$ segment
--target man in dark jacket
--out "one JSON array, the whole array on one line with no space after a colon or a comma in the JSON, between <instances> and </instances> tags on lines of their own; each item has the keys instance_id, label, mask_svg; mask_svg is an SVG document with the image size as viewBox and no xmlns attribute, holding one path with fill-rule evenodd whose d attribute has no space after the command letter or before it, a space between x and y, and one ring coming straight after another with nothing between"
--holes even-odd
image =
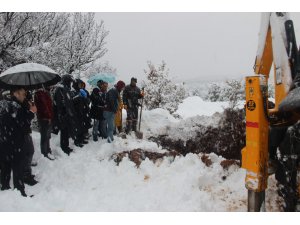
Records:
<instances>
[{"instance_id":1,"label":"man in dark jacket","mask_svg":"<svg viewBox=\"0 0 300 225\"><path fill-rule=\"evenodd\" d=\"M107 90L108 83L104 81L100 80L97 83L97 87L93 89L91 96L91 104L92 102L91 109L91 116L94 120L93 131L93 139L94 141L98 141L98 133L99 131L101 137L103 138L107 138L107 130L106 132L107 127L107 123L103 116L103 110L105 106L105 101Z\"/></svg>"},{"instance_id":2,"label":"man in dark jacket","mask_svg":"<svg viewBox=\"0 0 300 225\"><path fill-rule=\"evenodd\" d=\"M86 92L83 88L83 81L79 79L76 79L73 83L73 89L74 87L73 94L73 101L76 117L78 118L77 123L78 121L78 131L76 132L75 141L74 140L75 145L79 147L83 147L83 145L89 143L84 139L85 137L86 132L87 133L89 128L91 128L91 121L90 117L89 100Z\"/></svg>"},{"instance_id":3,"label":"man in dark jacket","mask_svg":"<svg viewBox=\"0 0 300 225\"><path fill-rule=\"evenodd\" d=\"M54 106L53 111L54 109L54 127L58 127L60 131L60 144L62 149L65 153L69 155L73 150L69 146L69 137L71 137L75 140L76 131L78 131L77 124L77 120L73 103L73 98L71 90L71 86L73 79L71 75L67 74L62 76L62 86L57 87L54 93L54 97L53 102Z\"/></svg>"},{"instance_id":4,"label":"man in dark jacket","mask_svg":"<svg viewBox=\"0 0 300 225\"><path fill-rule=\"evenodd\" d=\"M126 123L126 127L125 131L127 134L132 131L130 130L136 131L137 126L138 114L138 108L140 104L139 105L138 99L143 98L144 94L136 85L137 81L137 79L133 77L130 84L126 86L123 92L123 99L124 109L126 110L127 114Z\"/></svg>"},{"instance_id":5,"label":"man in dark jacket","mask_svg":"<svg viewBox=\"0 0 300 225\"><path fill-rule=\"evenodd\" d=\"M22 195L26 197L24 182L24 173L25 167L27 163L27 149L23 146L26 145L26 137L28 134L28 123L33 117L36 111L36 107L32 104L29 103L28 111L25 111L22 105L26 98L26 91L22 88L16 88L11 91L11 99L7 100L0 100L0 124L1 122L0 131L0 152L1 174L1 190L5 190L10 189L10 184L11 169L13 172L13 179L14 187L20 191Z\"/></svg>"},{"instance_id":6,"label":"man in dark jacket","mask_svg":"<svg viewBox=\"0 0 300 225\"><path fill-rule=\"evenodd\" d=\"M24 183L31 185L31 186L36 184L38 182L34 179L34 175L32 173L32 167L31 169L34 152L34 147L32 138L31 133L32 133L31 126L31 121L32 121L34 117L34 113L36 113L37 109L33 102L32 96L30 92L28 92L27 91L25 100L21 103L22 108L24 116L24 134L25 132L24 139L24 143L23 147L25 154L25 159L24 157L25 162L24 167Z\"/></svg>"},{"instance_id":7,"label":"man in dark jacket","mask_svg":"<svg viewBox=\"0 0 300 225\"><path fill-rule=\"evenodd\" d=\"M124 89L125 85L126 84L122 81L118 81L116 85L107 92L106 99L106 106L105 110L103 114L104 117L107 121L107 136L108 143L112 143L110 142L114 141L113 135L114 127L115 115L118 109L118 103L120 92Z\"/></svg>"},{"instance_id":8,"label":"man in dark jacket","mask_svg":"<svg viewBox=\"0 0 300 225\"><path fill-rule=\"evenodd\" d=\"M48 88L43 89L39 89L35 94L34 98L37 109L37 115L38 121L41 137L40 144L41 152L44 156L45 157L51 160L55 160L51 153L50 142L52 128L53 114L53 105L50 93L49 94L50 89Z\"/></svg>"}]
</instances>

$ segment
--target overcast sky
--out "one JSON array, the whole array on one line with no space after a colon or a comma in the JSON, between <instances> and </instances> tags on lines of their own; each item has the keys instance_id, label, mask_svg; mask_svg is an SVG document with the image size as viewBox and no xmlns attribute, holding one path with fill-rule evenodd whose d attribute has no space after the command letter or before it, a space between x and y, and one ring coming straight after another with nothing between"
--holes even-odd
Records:
<instances>
[{"instance_id":1,"label":"overcast sky","mask_svg":"<svg viewBox=\"0 0 300 225\"><path fill-rule=\"evenodd\" d=\"M112 66L116 68L120 78L126 81L133 76L140 78L145 78L144 69L147 69L147 61L149 60L156 64L164 60L170 70L170 75L177 80L203 80L207 81L216 80L223 80L233 78L241 78L245 76L253 74L253 66L257 48L258 34L260 23L260 13L203 13L96 13L97 20L104 20L106 29L110 32L107 38L107 47L109 51L103 58L103 60L108 60ZM291 16L294 22L299 45L300 13L292 13Z\"/></svg>"}]
</instances>

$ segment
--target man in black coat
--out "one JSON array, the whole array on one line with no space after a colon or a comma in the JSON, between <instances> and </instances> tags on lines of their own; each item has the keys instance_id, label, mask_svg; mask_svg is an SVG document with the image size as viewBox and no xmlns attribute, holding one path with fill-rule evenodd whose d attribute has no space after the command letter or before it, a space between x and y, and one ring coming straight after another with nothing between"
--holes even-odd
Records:
<instances>
[{"instance_id":1,"label":"man in black coat","mask_svg":"<svg viewBox=\"0 0 300 225\"><path fill-rule=\"evenodd\" d=\"M127 134L132 131L130 130L136 131L137 127L138 113L139 102L137 101L141 98L143 98L144 94L136 85L137 83L137 79L133 77L130 84L126 86L123 92L123 99L124 109L125 109L127 113L126 124L126 128L125 130Z\"/></svg>"},{"instance_id":2,"label":"man in black coat","mask_svg":"<svg viewBox=\"0 0 300 225\"><path fill-rule=\"evenodd\" d=\"M15 188L21 192L22 196L26 197L24 182L24 169L27 161L26 156L27 153L24 147L26 135L28 134L28 122L34 115L36 111L36 107L32 104L29 105L28 112L22 108L22 104L26 98L26 91L22 88L14 88L11 92L11 98L7 100L0 100L0 152L1 174L1 190L5 190L10 189L10 181L11 171L13 171L13 183Z\"/></svg>"},{"instance_id":3,"label":"man in black coat","mask_svg":"<svg viewBox=\"0 0 300 225\"><path fill-rule=\"evenodd\" d=\"M78 124L76 115L73 102L73 94L71 91L71 86L73 79L71 75L67 74L62 76L62 85L57 87L54 93L53 105L54 115L54 119L53 123L54 129L60 129L60 145L62 149L65 153L69 155L73 150L69 146L69 138L72 137L75 141L76 132L78 132Z\"/></svg>"},{"instance_id":4,"label":"man in black coat","mask_svg":"<svg viewBox=\"0 0 300 225\"><path fill-rule=\"evenodd\" d=\"M73 94L73 101L76 117L78 118L77 123L78 131L75 136L75 142L74 140L75 145L79 147L83 147L83 145L89 143L85 140L85 134L88 133L88 129L91 128L90 110L89 105L90 101L87 95L87 93L83 88L83 81L79 79L76 79L73 83L73 89L74 87Z\"/></svg>"}]
</instances>

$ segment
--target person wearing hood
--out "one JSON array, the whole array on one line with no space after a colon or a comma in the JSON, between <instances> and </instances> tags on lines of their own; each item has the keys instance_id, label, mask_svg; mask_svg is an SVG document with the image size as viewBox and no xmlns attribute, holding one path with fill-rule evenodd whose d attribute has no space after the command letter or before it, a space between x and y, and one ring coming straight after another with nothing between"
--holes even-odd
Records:
<instances>
[{"instance_id":1,"label":"person wearing hood","mask_svg":"<svg viewBox=\"0 0 300 225\"><path fill-rule=\"evenodd\" d=\"M60 144L62 151L69 155L73 150L69 146L69 138L72 137L75 141L75 135L78 130L77 125L78 124L73 102L73 94L71 91L71 85L73 81L73 77L68 74L62 76L61 81L61 85L57 86L54 92L53 100L54 122L53 127L54 125L54 130L59 129L60 131Z\"/></svg>"},{"instance_id":2,"label":"person wearing hood","mask_svg":"<svg viewBox=\"0 0 300 225\"><path fill-rule=\"evenodd\" d=\"M1 190L5 190L10 189L11 170L13 173L13 181L14 187L21 192L22 196L26 197L24 181L24 176L28 161L28 146L26 146L28 135L28 124L33 118L37 110L34 104L30 102L28 104L28 110L25 110L23 105L26 100L26 92L24 88L16 87L11 90L11 98L6 100L6 99L0 101L0 153L1 175Z\"/></svg>"},{"instance_id":3,"label":"person wearing hood","mask_svg":"<svg viewBox=\"0 0 300 225\"><path fill-rule=\"evenodd\" d=\"M119 106L119 100L120 92L124 89L125 85L125 84L122 80L118 81L116 85L107 92L106 99L106 107L103 114L104 117L107 121L107 139L108 143L110 143L115 140L114 139L113 135L115 124L115 114L117 113Z\"/></svg>"}]
</instances>

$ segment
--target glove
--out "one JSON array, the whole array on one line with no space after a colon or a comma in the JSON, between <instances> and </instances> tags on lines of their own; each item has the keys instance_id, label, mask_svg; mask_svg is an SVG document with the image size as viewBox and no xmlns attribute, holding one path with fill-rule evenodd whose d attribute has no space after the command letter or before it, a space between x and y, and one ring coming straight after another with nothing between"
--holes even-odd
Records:
<instances>
[{"instance_id":1,"label":"glove","mask_svg":"<svg viewBox=\"0 0 300 225\"><path fill-rule=\"evenodd\" d=\"M140 95L142 96L140 97L144 97L145 94L144 91L141 91Z\"/></svg>"}]
</instances>

